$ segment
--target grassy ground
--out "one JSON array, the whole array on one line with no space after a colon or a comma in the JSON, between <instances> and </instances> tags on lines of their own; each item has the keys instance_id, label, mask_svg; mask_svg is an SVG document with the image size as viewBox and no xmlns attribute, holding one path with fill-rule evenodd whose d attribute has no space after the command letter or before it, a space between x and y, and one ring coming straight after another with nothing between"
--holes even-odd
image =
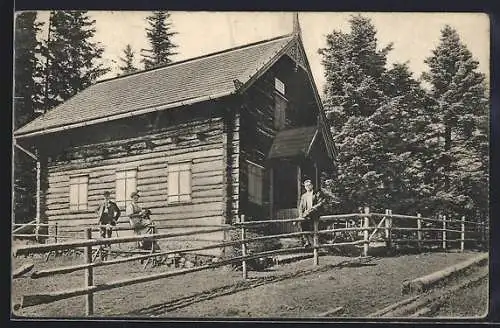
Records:
<instances>
[{"instance_id":1,"label":"grassy ground","mask_svg":"<svg viewBox=\"0 0 500 328\"><path fill-rule=\"evenodd\" d=\"M450 297L440 304L438 310L431 315L434 317L446 318L467 317L473 317L477 318L486 316L488 311L488 280L484 279L480 284L467 287L456 292Z\"/></svg>"},{"instance_id":2,"label":"grassy ground","mask_svg":"<svg viewBox=\"0 0 500 328\"><path fill-rule=\"evenodd\" d=\"M343 315L347 317L362 317L403 298L401 294L401 282L406 279L413 279L470 258L478 253L429 253L416 255L404 255L377 259L361 267L335 266L349 258L334 256L320 257L320 266L313 270L312 259L305 260L280 266L265 272L250 272L248 281L243 281L239 272L222 268L199 272L116 289L95 294L94 299L96 316L169 317L311 317L335 307L342 306L346 309ZM83 271L41 279L20 278L13 281L11 294L14 303L20 302L22 295L61 290L83 286ZM17 315L33 317L67 317L84 316L84 297L80 296L60 301L18 310ZM142 269L140 262L95 268L95 284L164 271L164 267ZM81 257L60 257L44 262L43 258L14 259L14 268L27 261L35 261L35 269L49 268L84 262ZM482 314L485 309L470 309L478 312Z\"/></svg>"}]
</instances>

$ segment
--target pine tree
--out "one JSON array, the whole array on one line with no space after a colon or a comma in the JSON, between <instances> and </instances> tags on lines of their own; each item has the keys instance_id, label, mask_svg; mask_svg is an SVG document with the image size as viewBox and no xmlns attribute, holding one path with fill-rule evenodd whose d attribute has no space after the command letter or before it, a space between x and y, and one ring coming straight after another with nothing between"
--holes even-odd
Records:
<instances>
[{"instance_id":1,"label":"pine tree","mask_svg":"<svg viewBox=\"0 0 500 328\"><path fill-rule=\"evenodd\" d=\"M134 60L135 54L130 44L127 44L123 51L125 57L121 57L120 60L123 64L124 65L119 67L121 74L125 74L137 71L137 69L134 65Z\"/></svg>"},{"instance_id":2,"label":"pine tree","mask_svg":"<svg viewBox=\"0 0 500 328\"><path fill-rule=\"evenodd\" d=\"M154 13L146 18L149 27L146 30L146 34L152 49L142 49L142 61L144 64L145 69L156 67L160 65L168 64L172 62L171 56L178 54L174 50L177 46L172 41L172 37L178 33L172 31L172 25L169 21L170 15L167 11L155 11Z\"/></svg>"},{"instance_id":3,"label":"pine tree","mask_svg":"<svg viewBox=\"0 0 500 328\"><path fill-rule=\"evenodd\" d=\"M350 18L351 29L350 33L335 31L327 37L327 48L320 50L325 68L326 85L325 90L325 109L329 111L329 117L334 127L334 139L339 150L337 181L333 185L333 191L342 199L343 211L353 211L364 205L368 205L377 211L387 208L406 213L414 212L417 205L428 206L427 201L434 191L431 171L428 168L428 160L433 159L431 145L421 142L422 137L434 132L428 128L431 117L425 108L429 105L429 98L421 87L419 82L414 79L406 64L396 64L390 69L386 68L386 56L392 48L391 44L377 51L376 30L370 20L358 15Z\"/></svg>"},{"instance_id":4,"label":"pine tree","mask_svg":"<svg viewBox=\"0 0 500 328\"><path fill-rule=\"evenodd\" d=\"M40 74L40 68L37 56L40 50L40 43L36 40L42 24L36 21L37 16L36 12L23 12L16 15L15 20L14 52L15 56L14 69L14 129L17 129L25 124L35 118L35 111L39 106L41 91L41 87L39 82ZM33 159L27 156L26 154L15 148L14 155L14 216L16 222L26 222L35 217L35 201L34 197L35 185L35 167Z\"/></svg>"},{"instance_id":5,"label":"pine tree","mask_svg":"<svg viewBox=\"0 0 500 328\"><path fill-rule=\"evenodd\" d=\"M474 59L472 54L462 42L456 30L447 24L442 30L439 44L433 51L433 55L424 61L429 67L429 71L423 74L423 79L431 84L430 96L435 100L434 117L440 123L438 127L442 137L440 145L438 162L440 163L444 178L440 182L436 199L449 211L453 211L456 215L465 214L471 216L480 213L487 216L488 184L488 100L486 96L485 75L478 71L479 63Z\"/></svg>"},{"instance_id":6,"label":"pine tree","mask_svg":"<svg viewBox=\"0 0 500 328\"><path fill-rule=\"evenodd\" d=\"M324 92L326 109L331 112L332 122L337 130L346 122L348 116L368 116L386 100L380 85L385 68L387 53L393 48L391 43L381 50L377 50L376 30L370 19L359 15L351 16L349 21L351 28L350 34L339 31L334 31L327 36L327 47L319 50L323 58L322 63L325 69L326 82Z\"/></svg>"},{"instance_id":7,"label":"pine tree","mask_svg":"<svg viewBox=\"0 0 500 328\"><path fill-rule=\"evenodd\" d=\"M15 86L14 95L15 99L14 114L15 112L14 129L18 128L30 121L35 117L35 110L40 106L41 88L40 80L41 76L41 70L40 63L37 57L40 52L40 44L37 40L37 35L40 31L42 24L36 21L37 16L36 12L23 12L16 15L15 26L15 61L14 68L15 80L14 78Z\"/></svg>"},{"instance_id":8,"label":"pine tree","mask_svg":"<svg viewBox=\"0 0 500 328\"><path fill-rule=\"evenodd\" d=\"M68 99L80 91L86 88L96 81L98 77L108 72L110 68L104 68L102 64L96 62L101 58L104 48L97 42L91 41L95 34L95 20L91 20L86 11L75 10L73 11L54 11L50 13L49 33L49 37L45 45L45 56L48 58L46 70L47 79L46 102L47 110Z\"/></svg>"}]
</instances>

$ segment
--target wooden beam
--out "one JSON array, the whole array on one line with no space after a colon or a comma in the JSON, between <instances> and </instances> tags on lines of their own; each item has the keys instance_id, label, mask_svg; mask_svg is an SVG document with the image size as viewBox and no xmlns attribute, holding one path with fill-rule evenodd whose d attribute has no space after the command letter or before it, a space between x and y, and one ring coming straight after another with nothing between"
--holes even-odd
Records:
<instances>
[{"instance_id":1,"label":"wooden beam","mask_svg":"<svg viewBox=\"0 0 500 328\"><path fill-rule=\"evenodd\" d=\"M320 189L319 173L318 167L316 162L314 162L315 178L315 184L316 188Z\"/></svg>"},{"instance_id":2,"label":"wooden beam","mask_svg":"<svg viewBox=\"0 0 500 328\"><path fill-rule=\"evenodd\" d=\"M56 301L66 299L72 297L86 295L98 292L131 285L148 282L171 277L182 275L189 273L201 271L218 267L245 260L255 259L263 256L294 251L298 251L304 249L300 247L274 250L254 254L245 257L241 256L217 262L202 266L174 271L163 272L139 277L124 279L97 285L66 290L62 291L28 295L23 295L20 307L25 308L31 306L50 303Z\"/></svg>"},{"instance_id":3,"label":"wooden beam","mask_svg":"<svg viewBox=\"0 0 500 328\"><path fill-rule=\"evenodd\" d=\"M301 178L302 180L301 173L301 169L300 165L297 165L297 204L301 203L300 202L301 196L301 190L302 192L301 185Z\"/></svg>"},{"instance_id":4,"label":"wooden beam","mask_svg":"<svg viewBox=\"0 0 500 328\"><path fill-rule=\"evenodd\" d=\"M41 223L41 172L41 166L40 159L37 159L36 164L36 221L37 225ZM38 225L37 228L38 230Z\"/></svg>"},{"instance_id":5,"label":"wooden beam","mask_svg":"<svg viewBox=\"0 0 500 328\"><path fill-rule=\"evenodd\" d=\"M21 266L21 267L13 271L13 278L15 279L32 270L34 266L34 263L28 263Z\"/></svg>"},{"instance_id":6,"label":"wooden beam","mask_svg":"<svg viewBox=\"0 0 500 328\"><path fill-rule=\"evenodd\" d=\"M158 252L151 254L151 252L147 250L127 251L111 251L112 253L133 254L144 254L129 257L105 261L103 262L94 262L87 264L81 264L44 270L34 271L30 277L34 279L51 276L58 274L65 274L77 271L91 267L96 267L107 266L122 263L144 260L153 257L164 256L174 254L186 253L223 247L236 245L240 244L240 241L231 241L222 243L197 247L181 249L175 249L162 252ZM176 242L181 240L175 240Z\"/></svg>"},{"instance_id":7,"label":"wooden beam","mask_svg":"<svg viewBox=\"0 0 500 328\"><path fill-rule=\"evenodd\" d=\"M271 219L275 218L274 217L274 169L275 168L271 167L269 172L270 180L270 184L269 189L270 187L269 196L269 209L270 213L269 214Z\"/></svg>"},{"instance_id":8,"label":"wooden beam","mask_svg":"<svg viewBox=\"0 0 500 328\"><path fill-rule=\"evenodd\" d=\"M14 146L16 147L25 153L29 156L34 160L37 161L38 159L37 155L34 154L23 147L17 143L15 139L14 140Z\"/></svg>"},{"instance_id":9,"label":"wooden beam","mask_svg":"<svg viewBox=\"0 0 500 328\"><path fill-rule=\"evenodd\" d=\"M309 155L316 140L319 132L319 129L317 129L313 136L309 145L306 152L306 156L310 156Z\"/></svg>"},{"instance_id":10,"label":"wooden beam","mask_svg":"<svg viewBox=\"0 0 500 328\"><path fill-rule=\"evenodd\" d=\"M338 314L343 311L344 311L344 307L340 306L342 307L337 307L333 309L331 309L327 311L317 315L320 317L331 317L333 315Z\"/></svg>"},{"instance_id":11,"label":"wooden beam","mask_svg":"<svg viewBox=\"0 0 500 328\"><path fill-rule=\"evenodd\" d=\"M208 233L219 232L233 229L233 227L226 227L228 228L207 229L177 233L164 233L145 235L126 237L120 237L101 239L93 239L77 241L71 241L54 244L42 244L22 246L14 250L14 256L39 252L45 252L79 247L96 246L110 244L115 244L148 240L155 240L173 237L192 235Z\"/></svg>"}]
</instances>

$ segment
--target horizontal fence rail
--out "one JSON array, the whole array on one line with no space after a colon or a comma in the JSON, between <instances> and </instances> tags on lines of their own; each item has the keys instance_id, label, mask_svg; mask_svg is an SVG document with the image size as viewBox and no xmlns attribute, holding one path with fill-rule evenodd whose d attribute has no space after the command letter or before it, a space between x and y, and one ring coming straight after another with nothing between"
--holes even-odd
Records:
<instances>
[{"instance_id":1,"label":"horizontal fence rail","mask_svg":"<svg viewBox=\"0 0 500 328\"><path fill-rule=\"evenodd\" d=\"M244 280L248 277L248 261L284 253L291 253L303 251L305 247L296 247L250 252L247 246L253 243L275 239L311 236L313 243L310 248L314 265L319 265L319 250L345 246L354 246L361 250L363 256L367 256L371 244L377 240L383 241L388 249L397 243L422 245L436 243L445 250L458 243L460 250L464 251L466 242L487 242L488 225L483 222L468 221L463 217L459 220L452 220L442 216L435 218L396 214L389 210L384 213L370 213L369 208L365 208L363 213L323 215L313 221L313 231L302 231L251 237L246 233L259 226L305 222L304 218L276 220L261 220L245 221L245 215L240 216L240 221L229 225L153 225L158 229L164 228L177 229L202 228L194 231L171 232L96 239L92 239L92 233L109 225L98 225L86 226L83 233L85 239L79 240L74 237L62 235L38 234L43 237L52 237L64 240L55 243L21 246L13 249L13 256L69 250L77 248L84 248L86 263L33 271L29 278L36 279L67 274L81 270L85 272L84 287L55 292L24 295L20 307L25 307L48 303L77 296L86 296L86 315L93 315L93 297L94 293L130 285L142 283L215 268L222 266L236 264L241 265ZM213 263L194 267L113 281L97 285L93 284L93 272L94 268L150 259L157 257L189 253L213 249L220 249L232 246L240 247L241 255L219 260ZM200 235L231 230L239 230L239 239L195 247L181 248L155 252L154 249L141 251L139 255L134 255L124 258L96 262L92 262L92 248L106 245L145 241L155 241L177 237ZM415 226L396 226L402 220L410 220ZM334 239L328 243L321 242L319 237L331 235ZM133 230L133 228L113 226L112 230L118 231ZM77 229L73 226L56 225L56 231L62 227ZM331 224L320 229L320 223ZM49 224L38 224L37 228L43 226L49 227ZM16 234L21 237L30 234ZM466 229L474 226L475 230Z\"/></svg>"}]
</instances>

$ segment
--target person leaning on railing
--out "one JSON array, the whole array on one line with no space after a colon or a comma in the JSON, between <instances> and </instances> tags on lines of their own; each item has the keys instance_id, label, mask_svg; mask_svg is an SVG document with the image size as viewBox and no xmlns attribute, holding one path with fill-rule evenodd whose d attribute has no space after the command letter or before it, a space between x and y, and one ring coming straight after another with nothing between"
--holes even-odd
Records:
<instances>
[{"instance_id":1,"label":"person leaning on railing","mask_svg":"<svg viewBox=\"0 0 500 328\"><path fill-rule=\"evenodd\" d=\"M305 219L305 221L300 222L302 231L313 231L313 221L319 219L319 212L320 208L324 205L325 201L324 197L320 191L314 193L314 187L310 179L306 179L303 184L306 191L304 194L302 194L298 208L299 217ZM302 236L303 247L310 247L312 244L312 235Z\"/></svg>"},{"instance_id":2,"label":"person leaning on railing","mask_svg":"<svg viewBox=\"0 0 500 328\"><path fill-rule=\"evenodd\" d=\"M131 197L132 201L127 205L126 210L126 214L129 218L130 224L136 235L140 235L145 232L148 233L154 233L155 231L153 223L150 218L151 212L149 209L142 209L138 203L139 197L139 192L132 192ZM139 244L139 248L144 248L145 244L141 241L137 244Z\"/></svg>"}]
</instances>

